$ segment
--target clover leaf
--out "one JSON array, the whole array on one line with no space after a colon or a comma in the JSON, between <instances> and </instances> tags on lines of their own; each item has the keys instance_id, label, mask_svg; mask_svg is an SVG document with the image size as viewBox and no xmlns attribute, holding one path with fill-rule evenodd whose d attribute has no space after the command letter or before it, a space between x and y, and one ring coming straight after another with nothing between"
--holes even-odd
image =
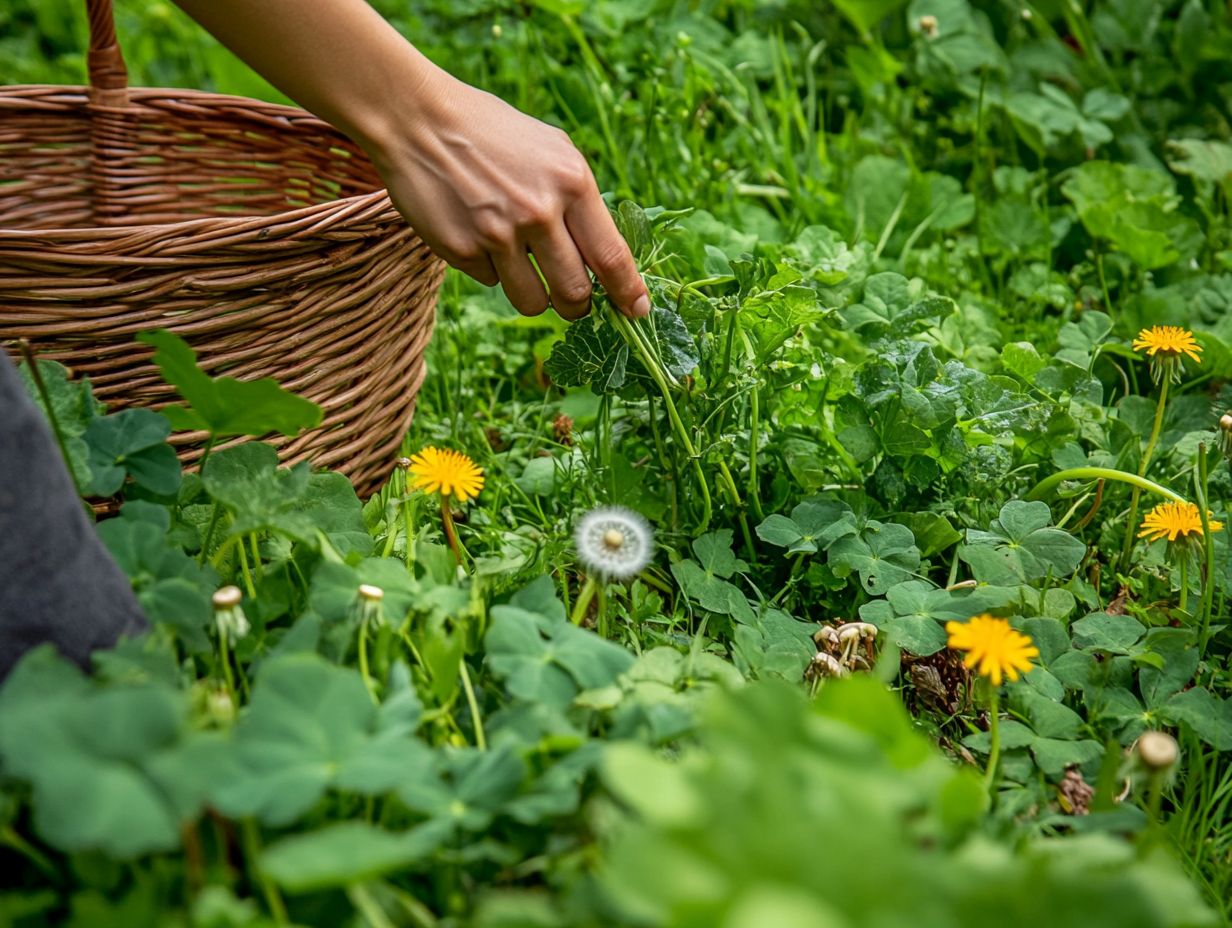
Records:
<instances>
[{"instance_id":1,"label":"clover leaf","mask_svg":"<svg viewBox=\"0 0 1232 928\"><path fill-rule=\"evenodd\" d=\"M853 572L858 573L862 586L868 594L878 595L886 593L891 587L912 577L920 567L921 557L912 532L903 525L869 520L858 534L841 537L831 545L828 551L828 564L837 577L847 577Z\"/></svg>"},{"instance_id":2,"label":"clover leaf","mask_svg":"<svg viewBox=\"0 0 1232 928\"><path fill-rule=\"evenodd\" d=\"M172 496L180 486L182 471L174 450L166 441L172 428L166 417L147 409L129 409L114 414L93 418L82 436L89 448L89 465L91 478L85 489L88 495L109 496L119 491L127 477L131 477L136 484L160 496Z\"/></svg>"},{"instance_id":3,"label":"clover leaf","mask_svg":"<svg viewBox=\"0 0 1232 928\"><path fill-rule=\"evenodd\" d=\"M850 507L839 501L824 500L802 503L794 507L790 517L779 514L769 515L756 529L757 536L771 545L787 548L787 553L814 553L827 547L837 539L858 532Z\"/></svg>"},{"instance_id":4,"label":"clover leaf","mask_svg":"<svg viewBox=\"0 0 1232 928\"><path fill-rule=\"evenodd\" d=\"M405 714L378 711L357 673L331 665L315 655L299 653L276 657L263 665L248 710L234 729L231 774L219 780L212 797L218 809L233 817L254 816L269 826L285 826L304 814L332 788L373 795L390 792L406 781L428 775L433 763L432 752L408 733Z\"/></svg>"},{"instance_id":5,"label":"clover leaf","mask_svg":"<svg viewBox=\"0 0 1232 928\"><path fill-rule=\"evenodd\" d=\"M1086 552L1086 546L1082 542L1060 529L1050 527L1051 512L1046 502L1014 500L1006 504L987 532L968 529L967 544L959 552L961 559L975 570L977 579L990 583L1027 582L1042 579L1050 574L1065 576L1076 570Z\"/></svg>"}]
</instances>

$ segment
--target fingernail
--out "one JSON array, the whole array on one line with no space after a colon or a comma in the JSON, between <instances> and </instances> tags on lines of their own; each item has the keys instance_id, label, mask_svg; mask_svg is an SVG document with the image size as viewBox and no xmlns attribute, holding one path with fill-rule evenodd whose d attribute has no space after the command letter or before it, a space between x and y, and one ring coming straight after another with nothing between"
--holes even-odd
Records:
<instances>
[{"instance_id":1,"label":"fingernail","mask_svg":"<svg viewBox=\"0 0 1232 928\"><path fill-rule=\"evenodd\" d=\"M651 307L648 295L644 294L632 303L631 312L634 317L644 317L649 315Z\"/></svg>"}]
</instances>

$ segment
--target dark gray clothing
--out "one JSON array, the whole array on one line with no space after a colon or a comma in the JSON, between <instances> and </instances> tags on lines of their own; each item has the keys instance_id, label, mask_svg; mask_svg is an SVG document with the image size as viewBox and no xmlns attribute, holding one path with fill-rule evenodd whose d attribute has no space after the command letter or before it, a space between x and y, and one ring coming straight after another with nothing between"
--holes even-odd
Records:
<instances>
[{"instance_id":1,"label":"dark gray clothing","mask_svg":"<svg viewBox=\"0 0 1232 928\"><path fill-rule=\"evenodd\" d=\"M121 635L137 633L147 627L129 582L107 553L83 509L50 428L37 406L30 400L10 359L0 348L0 676L4 676L25 651L43 642L53 642L65 656L84 666L93 650L112 646Z\"/></svg>"}]
</instances>

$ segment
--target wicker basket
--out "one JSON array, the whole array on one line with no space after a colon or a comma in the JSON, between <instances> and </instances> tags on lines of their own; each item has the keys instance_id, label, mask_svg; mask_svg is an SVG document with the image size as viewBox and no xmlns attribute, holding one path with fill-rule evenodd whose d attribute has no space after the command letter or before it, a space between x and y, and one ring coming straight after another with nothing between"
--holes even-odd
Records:
<instances>
[{"instance_id":1,"label":"wicker basket","mask_svg":"<svg viewBox=\"0 0 1232 928\"><path fill-rule=\"evenodd\" d=\"M166 404L173 396L149 361L151 350L133 340L139 331L165 326L190 341L207 371L246 379L268 377L325 408L323 426L290 440L271 436L286 463L304 459L345 472L366 493L388 475L412 416L444 267L395 211L375 170L355 145L321 121L300 109L192 90L129 89L108 0L86 0L90 19L89 88L36 85L0 88L0 344L26 338L40 357L59 360L92 380L97 396L113 408ZM200 433L174 436L183 460L191 465L200 451Z\"/></svg>"}]
</instances>

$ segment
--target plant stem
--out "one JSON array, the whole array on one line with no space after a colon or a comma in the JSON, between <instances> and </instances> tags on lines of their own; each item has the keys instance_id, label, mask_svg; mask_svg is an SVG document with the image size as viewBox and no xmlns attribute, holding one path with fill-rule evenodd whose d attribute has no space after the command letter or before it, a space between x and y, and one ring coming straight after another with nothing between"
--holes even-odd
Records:
<instances>
[{"instance_id":1,"label":"plant stem","mask_svg":"<svg viewBox=\"0 0 1232 928\"><path fill-rule=\"evenodd\" d=\"M594 577L588 576L585 584L580 592L571 615L571 620L574 625L580 626L585 617L591 601L598 590L598 585Z\"/></svg>"},{"instance_id":2,"label":"plant stem","mask_svg":"<svg viewBox=\"0 0 1232 928\"><path fill-rule=\"evenodd\" d=\"M999 687L991 686L991 692L989 714L990 752L984 779L985 786L990 798L995 794L996 778L1001 745L999 726Z\"/></svg>"},{"instance_id":3,"label":"plant stem","mask_svg":"<svg viewBox=\"0 0 1232 928\"><path fill-rule=\"evenodd\" d=\"M409 474L403 470L402 491L402 510L405 539L404 558L408 571L412 570L415 560L415 534L413 512L413 501L411 497Z\"/></svg>"},{"instance_id":4,"label":"plant stem","mask_svg":"<svg viewBox=\"0 0 1232 928\"><path fill-rule=\"evenodd\" d=\"M357 648L359 669L365 686L373 702L378 705L380 701L376 691L376 686L371 676L368 651L368 620L365 618L360 621L357 642Z\"/></svg>"},{"instance_id":5,"label":"plant stem","mask_svg":"<svg viewBox=\"0 0 1232 928\"><path fill-rule=\"evenodd\" d=\"M1202 596L1199 608L1199 658L1204 657L1209 638L1214 592L1214 548L1208 508L1208 463L1205 443L1201 443L1199 447L1198 468L1198 479L1196 485L1196 495L1203 532L1203 549L1205 557L1205 568L1202 579Z\"/></svg>"},{"instance_id":6,"label":"plant stem","mask_svg":"<svg viewBox=\"0 0 1232 928\"><path fill-rule=\"evenodd\" d=\"M39 849L25 840L11 825L0 826L0 844L7 847L23 856L53 882L58 882L62 876L52 861Z\"/></svg>"},{"instance_id":7,"label":"plant stem","mask_svg":"<svg viewBox=\"0 0 1232 928\"><path fill-rule=\"evenodd\" d=\"M225 684L233 705L239 707L239 702L232 669L230 663L228 636L227 632L220 627L218 631L219 647L219 659L223 674Z\"/></svg>"},{"instance_id":8,"label":"plant stem","mask_svg":"<svg viewBox=\"0 0 1232 928\"><path fill-rule=\"evenodd\" d=\"M1068 480L1113 480L1129 484L1143 490L1155 493L1173 502L1185 503L1185 498L1165 487L1141 476L1115 469L1102 467L1079 467L1061 471L1039 482L1024 498L1029 501L1041 499L1062 482Z\"/></svg>"},{"instance_id":9,"label":"plant stem","mask_svg":"<svg viewBox=\"0 0 1232 928\"><path fill-rule=\"evenodd\" d=\"M235 537L242 574L249 597L255 600L256 596L255 586L248 562L248 558L242 534Z\"/></svg>"},{"instance_id":10,"label":"plant stem","mask_svg":"<svg viewBox=\"0 0 1232 928\"><path fill-rule=\"evenodd\" d=\"M468 705L475 733L476 747L481 750L486 750L487 746L484 728L475 693L465 658L461 657L459 662L460 670L460 678Z\"/></svg>"},{"instance_id":11,"label":"plant stem","mask_svg":"<svg viewBox=\"0 0 1232 928\"><path fill-rule=\"evenodd\" d=\"M441 510L444 533L453 552L458 565L463 565L463 557L449 503L447 497L442 493L441 498Z\"/></svg>"},{"instance_id":12,"label":"plant stem","mask_svg":"<svg viewBox=\"0 0 1232 928\"><path fill-rule=\"evenodd\" d=\"M63 432L36 359L28 342L23 338L19 342L20 349L42 402L65 465L78 496L84 496L83 489L79 483L72 464Z\"/></svg>"},{"instance_id":13,"label":"plant stem","mask_svg":"<svg viewBox=\"0 0 1232 928\"><path fill-rule=\"evenodd\" d=\"M210 518L205 535L202 540L201 548L198 558L198 565L204 565L209 553L209 549L217 523L221 513L221 506L219 502L215 500L212 505Z\"/></svg>"},{"instance_id":14,"label":"plant stem","mask_svg":"<svg viewBox=\"0 0 1232 928\"><path fill-rule=\"evenodd\" d=\"M1180 561L1179 568L1180 578L1180 588L1178 608L1182 613L1186 612L1187 607L1188 587L1188 565L1190 552L1187 547L1181 545L1180 552Z\"/></svg>"},{"instance_id":15,"label":"plant stem","mask_svg":"<svg viewBox=\"0 0 1232 928\"><path fill-rule=\"evenodd\" d=\"M1138 477L1144 477L1157 443L1160 432L1171 380L1170 375L1166 374L1162 379L1160 392L1151 432L1138 469ZM1126 530L1126 535L1119 562L1119 568L1122 573L1127 569L1135 537L1135 532L1141 489L1137 485L1132 492Z\"/></svg>"},{"instance_id":16,"label":"plant stem","mask_svg":"<svg viewBox=\"0 0 1232 928\"><path fill-rule=\"evenodd\" d=\"M690 461L702 500L703 508L702 529L709 525L712 515L712 503L708 484L700 465L700 458L670 394L670 388L662 371L632 323L619 313L613 313L612 317L626 339L637 351L660 391L671 423Z\"/></svg>"},{"instance_id":17,"label":"plant stem","mask_svg":"<svg viewBox=\"0 0 1232 928\"><path fill-rule=\"evenodd\" d=\"M254 818L248 817L243 819L241 828L245 855L251 879L259 885L268 907L278 924L289 924L288 914L285 905L276 887L261 870L259 860L261 849L258 827Z\"/></svg>"}]
</instances>

